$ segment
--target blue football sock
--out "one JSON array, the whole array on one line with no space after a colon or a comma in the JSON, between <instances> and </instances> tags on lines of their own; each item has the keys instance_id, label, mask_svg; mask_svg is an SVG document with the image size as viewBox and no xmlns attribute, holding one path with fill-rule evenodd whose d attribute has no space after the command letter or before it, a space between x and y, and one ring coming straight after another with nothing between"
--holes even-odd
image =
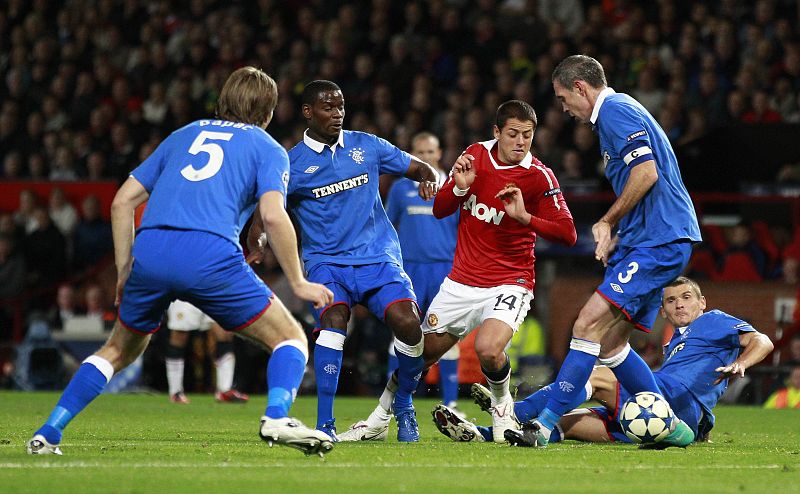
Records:
<instances>
[{"instance_id":1,"label":"blue football sock","mask_svg":"<svg viewBox=\"0 0 800 494\"><path fill-rule=\"evenodd\" d=\"M276 346L269 360L267 369L268 397L265 415L270 418L281 418L287 416L295 398L303 376L308 357L305 345L298 340L287 340Z\"/></svg>"},{"instance_id":2,"label":"blue football sock","mask_svg":"<svg viewBox=\"0 0 800 494\"><path fill-rule=\"evenodd\" d=\"M451 359L445 360L443 359L439 361L440 381L442 397L442 402L446 405L457 401L459 388L458 373L458 359Z\"/></svg>"},{"instance_id":3,"label":"blue football sock","mask_svg":"<svg viewBox=\"0 0 800 494\"><path fill-rule=\"evenodd\" d=\"M397 372L398 378L398 388L394 400L394 409L395 413L408 408L412 407L412 394L416 391L424 366L424 361L422 357L422 339L417 345L411 346L399 341L395 341L395 349L399 364Z\"/></svg>"},{"instance_id":4,"label":"blue football sock","mask_svg":"<svg viewBox=\"0 0 800 494\"><path fill-rule=\"evenodd\" d=\"M650 368L638 354L631 349L630 345L626 345L626 347L618 354L608 358L604 358L600 359L600 363L610 368L614 373L621 386L632 394L644 391L648 391L662 394Z\"/></svg>"},{"instance_id":5,"label":"blue football sock","mask_svg":"<svg viewBox=\"0 0 800 494\"><path fill-rule=\"evenodd\" d=\"M344 342L346 335L346 331L332 328L323 328L317 339L314 352L314 366L316 379L318 403L317 410L317 428L321 427L328 422L334 419L334 401L341 369Z\"/></svg>"},{"instance_id":6,"label":"blue football sock","mask_svg":"<svg viewBox=\"0 0 800 494\"><path fill-rule=\"evenodd\" d=\"M35 434L42 434L50 444L59 444L64 429L70 421L101 393L113 374L113 365L106 360L96 356L91 356L84 361L67 386L46 422Z\"/></svg>"},{"instance_id":7,"label":"blue football sock","mask_svg":"<svg viewBox=\"0 0 800 494\"><path fill-rule=\"evenodd\" d=\"M545 407L550 396L553 382L525 398L521 401L515 402L514 409L515 415L520 422L527 422L537 417ZM586 401L588 397L586 387L576 392L575 400L569 410L576 408Z\"/></svg>"},{"instance_id":8,"label":"blue football sock","mask_svg":"<svg viewBox=\"0 0 800 494\"><path fill-rule=\"evenodd\" d=\"M573 337L570 344L570 349L550 390L550 394L545 407L539 414L537 418L543 426L551 430L553 429L562 415L573 408L575 403L590 377L594 365L600 350L600 344L598 343Z\"/></svg>"},{"instance_id":9,"label":"blue football sock","mask_svg":"<svg viewBox=\"0 0 800 494\"><path fill-rule=\"evenodd\" d=\"M493 442L493 427L477 426L477 428L480 433L486 442Z\"/></svg>"}]
</instances>

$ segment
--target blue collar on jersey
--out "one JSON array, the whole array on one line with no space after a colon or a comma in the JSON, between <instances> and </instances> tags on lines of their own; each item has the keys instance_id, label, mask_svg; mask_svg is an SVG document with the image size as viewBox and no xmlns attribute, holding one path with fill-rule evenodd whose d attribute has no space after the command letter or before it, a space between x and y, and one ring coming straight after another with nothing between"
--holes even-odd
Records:
<instances>
[{"instance_id":1,"label":"blue collar on jersey","mask_svg":"<svg viewBox=\"0 0 800 494\"><path fill-rule=\"evenodd\" d=\"M591 124L595 125L598 117L600 108L606 98L610 95L615 94L614 88L606 87L599 93L592 112L590 119Z\"/></svg>"},{"instance_id":2,"label":"blue collar on jersey","mask_svg":"<svg viewBox=\"0 0 800 494\"><path fill-rule=\"evenodd\" d=\"M492 139L494 140L485 141L478 143L487 149L489 158L493 165L497 169L507 169L512 168L515 166L520 166L526 169L530 169L532 165L532 160L533 158L530 152L528 152L521 162L516 165L506 165L504 166L495 161L494 157L492 155L491 151L497 142L497 139Z\"/></svg>"},{"instance_id":3,"label":"blue collar on jersey","mask_svg":"<svg viewBox=\"0 0 800 494\"><path fill-rule=\"evenodd\" d=\"M338 143L339 148L344 148L344 132L340 131L338 140L334 144L329 146L312 138L308 134L308 128L304 133L303 141L305 145L306 145L317 153L322 153L325 147L329 147L334 154L335 152L335 148Z\"/></svg>"}]
</instances>

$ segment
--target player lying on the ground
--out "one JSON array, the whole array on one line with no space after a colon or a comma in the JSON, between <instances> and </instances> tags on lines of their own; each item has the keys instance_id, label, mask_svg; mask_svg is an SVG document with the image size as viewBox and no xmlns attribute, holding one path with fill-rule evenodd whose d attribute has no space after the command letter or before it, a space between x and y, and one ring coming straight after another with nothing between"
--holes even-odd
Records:
<instances>
[{"instance_id":1,"label":"player lying on the ground","mask_svg":"<svg viewBox=\"0 0 800 494\"><path fill-rule=\"evenodd\" d=\"M760 362L773 348L772 342L748 323L718 310L705 311L706 302L697 283L687 277L679 277L663 290L661 313L675 328L675 333L664 349L665 361L661 368L654 373L662 394L671 406L675 414L691 428L696 440L704 440L714 425L715 418L712 410L727 387L728 378L735 376L743 377L746 369ZM593 369L589 382L575 403L575 408L588 399L599 401L602 407L575 409L563 416L558 425L551 433L550 442L568 439L592 442L632 442L623 432L618 421L619 406L630 397L630 393L621 387L612 371L603 365ZM433 410L434 421L441 432L456 441L492 441L492 433L489 428L476 426L459 418L443 405L439 405ZM514 411L518 419L523 422L535 419L548 399L552 383L515 404ZM488 410L489 402L486 387L473 385L473 396L484 411ZM507 437L512 444L529 447L532 440L526 429L512 437Z\"/></svg>"}]
</instances>

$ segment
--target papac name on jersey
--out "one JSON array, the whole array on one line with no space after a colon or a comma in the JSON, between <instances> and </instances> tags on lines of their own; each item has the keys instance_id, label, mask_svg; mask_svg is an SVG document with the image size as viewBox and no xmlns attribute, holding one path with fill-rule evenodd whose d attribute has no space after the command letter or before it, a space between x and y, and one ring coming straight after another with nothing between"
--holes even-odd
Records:
<instances>
[{"instance_id":1,"label":"papac name on jersey","mask_svg":"<svg viewBox=\"0 0 800 494\"><path fill-rule=\"evenodd\" d=\"M369 181L369 175L366 173L360 175L316 188L311 190L315 197L316 198L324 197L348 190L367 184Z\"/></svg>"},{"instance_id":2,"label":"papac name on jersey","mask_svg":"<svg viewBox=\"0 0 800 494\"><path fill-rule=\"evenodd\" d=\"M233 122L222 120L200 120L198 125L202 126L211 125L223 127L229 127L246 130L254 129L254 126L238 122Z\"/></svg>"}]
</instances>

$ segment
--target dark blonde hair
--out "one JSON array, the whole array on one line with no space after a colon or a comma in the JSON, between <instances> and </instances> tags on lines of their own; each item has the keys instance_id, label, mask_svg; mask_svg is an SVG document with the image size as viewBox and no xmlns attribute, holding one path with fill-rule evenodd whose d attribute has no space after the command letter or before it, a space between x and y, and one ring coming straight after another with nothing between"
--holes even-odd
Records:
<instances>
[{"instance_id":1,"label":"dark blonde hair","mask_svg":"<svg viewBox=\"0 0 800 494\"><path fill-rule=\"evenodd\" d=\"M607 86L607 82L603 67L596 59L586 55L572 55L561 61L552 74L552 81L557 82L562 86L569 89L576 80L582 80L586 82L594 88L601 88Z\"/></svg>"},{"instance_id":2,"label":"dark blonde hair","mask_svg":"<svg viewBox=\"0 0 800 494\"><path fill-rule=\"evenodd\" d=\"M684 284L689 286L699 300L703 296L700 288L697 282L689 278L684 276L680 276L673 281L667 284L666 287L676 287ZM662 301L663 303L663 296Z\"/></svg>"},{"instance_id":3,"label":"dark blonde hair","mask_svg":"<svg viewBox=\"0 0 800 494\"><path fill-rule=\"evenodd\" d=\"M277 105L278 93L276 82L264 72L252 66L247 66L236 70L229 76L224 85L217 102L216 113L217 117L225 120L261 126L267 121Z\"/></svg>"}]
</instances>

